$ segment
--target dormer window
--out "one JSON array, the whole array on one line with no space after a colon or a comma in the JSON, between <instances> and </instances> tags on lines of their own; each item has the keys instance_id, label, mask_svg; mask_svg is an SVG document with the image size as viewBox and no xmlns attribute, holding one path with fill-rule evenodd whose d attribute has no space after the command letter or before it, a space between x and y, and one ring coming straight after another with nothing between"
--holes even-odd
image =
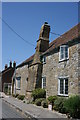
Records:
<instances>
[{"instance_id":1,"label":"dormer window","mask_svg":"<svg viewBox=\"0 0 80 120\"><path fill-rule=\"evenodd\" d=\"M69 50L68 45L64 45L60 46L59 59L59 61L61 61L69 59Z\"/></svg>"}]
</instances>

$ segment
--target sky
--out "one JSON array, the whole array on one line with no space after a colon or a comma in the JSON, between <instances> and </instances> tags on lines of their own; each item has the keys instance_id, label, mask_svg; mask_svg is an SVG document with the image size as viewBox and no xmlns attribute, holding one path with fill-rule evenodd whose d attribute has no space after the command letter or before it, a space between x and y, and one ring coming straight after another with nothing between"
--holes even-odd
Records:
<instances>
[{"instance_id":1,"label":"sky","mask_svg":"<svg viewBox=\"0 0 80 120\"><path fill-rule=\"evenodd\" d=\"M2 24L2 68L0 68L0 70L3 69L4 69L5 64L8 64L9 66L9 61L16 61L17 65L19 64L28 58L35 53L35 49L40 32L41 26L45 23L43 22L47 21L51 28L51 32L53 32L61 35L73 27L78 23L78 3L76 2L10 2L3 2L2 5L2 18L11 28L15 30L16 34L17 33L27 41L27 42L26 42L23 40L12 31L11 30L3 21ZM49 37L50 42L60 36L58 36L50 33L50 39ZM30 43L32 44L30 44L26 43L29 42Z\"/></svg>"}]
</instances>

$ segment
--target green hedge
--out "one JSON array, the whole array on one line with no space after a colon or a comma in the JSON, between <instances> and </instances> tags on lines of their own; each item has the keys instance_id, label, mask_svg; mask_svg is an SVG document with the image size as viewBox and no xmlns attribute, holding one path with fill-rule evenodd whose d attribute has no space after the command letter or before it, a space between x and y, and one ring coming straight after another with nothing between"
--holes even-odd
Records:
<instances>
[{"instance_id":1,"label":"green hedge","mask_svg":"<svg viewBox=\"0 0 80 120\"><path fill-rule=\"evenodd\" d=\"M43 98L39 98L35 100L35 104L38 106L41 106L41 102L45 99Z\"/></svg>"},{"instance_id":2,"label":"green hedge","mask_svg":"<svg viewBox=\"0 0 80 120\"><path fill-rule=\"evenodd\" d=\"M46 91L43 89L39 88L32 91L33 102L34 101L39 98L45 98L46 96Z\"/></svg>"},{"instance_id":3,"label":"green hedge","mask_svg":"<svg viewBox=\"0 0 80 120\"><path fill-rule=\"evenodd\" d=\"M24 100L25 96L26 95L18 95L17 99L18 98L20 100Z\"/></svg>"},{"instance_id":4,"label":"green hedge","mask_svg":"<svg viewBox=\"0 0 80 120\"><path fill-rule=\"evenodd\" d=\"M41 106L44 108L48 108L48 102L45 98L41 103Z\"/></svg>"},{"instance_id":5,"label":"green hedge","mask_svg":"<svg viewBox=\"0 0 80 120\"><path fill-rule=\"evenodd\" d=\"M74 96L67 98L68 99L61 97L59 97L55 100L53 108L58 111L62 113L66 113L67 114L71 116L69 117L75 118L79 118L80 120L80 96Z\"/></svg>"},{"instance_id":6,"label":"green hedge","mask_svg":"<svg viewBox=\"0 0 80 120\"><path fill-rule=\"evenodd\" d=\"M54 102L57 98L57 96L50 96L47 98L50 104L51 102L54 106Z\"/></svg>"},{"instance_id":7,"label":"green hedge","mask_svg":"<svg viewBox=\"0 0 80 120\"><path fill-rule=\"evenodd\" d=\"M64 107L64 103L66 99L62 97L60 97L55 100L53 108L58 111L62 113L66 113L66 111Z\"/></svg>"},{"instance_id":8,"label":"green hedge","mask_svg":"<svg viewBox=\"0 0 80 120\"><path fill-rule=\"evenodd\" d=\"M71 117L75 118L79 118L80 120L80 96L73 96L69 98L64 102L64 108L66 109L66 113L69 113Z\"/></svg>"}]
</instances>

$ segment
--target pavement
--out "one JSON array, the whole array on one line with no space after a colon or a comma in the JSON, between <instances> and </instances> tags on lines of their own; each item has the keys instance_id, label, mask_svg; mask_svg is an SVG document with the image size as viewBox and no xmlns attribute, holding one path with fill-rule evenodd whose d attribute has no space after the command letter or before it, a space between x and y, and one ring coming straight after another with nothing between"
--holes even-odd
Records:
<instances>
[{"instance_id":1,"label":"pavement","mask_svg":"<svg viewBox=\"0 0 80 120\"><path fill-rule=\"evenodd\" d=\"M18 99L11 96L6 96L1 99L6 102L10 105L14 107L25 114L26 115L31 118L38 118L36 119L41 118L66 118L68 117L64 114L59 113L55 111L51 111L46 108L40 107L42 106L37 106L33 104L22 103L24 102L20 100L18 100Z\"/></svg>"},{"instance_id":2,"label":"pavement","mask_svg":"<svg viewBox=\"0 0 80 120\"><path fill-rule=\"evenodd\" d=\"M8 104L6 102L2 101L2 119L1 120L3 119L8 120L9 117L9 120L12 120L10 119L15 120L20 120L18 119L23 120L23 119L24 118L28 118L29 117L25 115L21 112L12 107ZM27 120L25 119L24 120Z\"/></svg>"}]
</instances>

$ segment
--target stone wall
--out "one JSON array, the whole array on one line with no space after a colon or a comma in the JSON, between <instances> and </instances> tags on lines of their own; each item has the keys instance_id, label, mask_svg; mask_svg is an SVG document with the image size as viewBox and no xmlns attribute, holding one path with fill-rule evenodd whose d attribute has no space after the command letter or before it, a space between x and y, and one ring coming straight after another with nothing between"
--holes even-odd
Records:
<instances>
[{"instance_id":1,"label":"stone wall","mask_svg":"<svg viewBox=\"0 0 80 120\"><path fill-rule=\"evenodd\" d=\"M16 93L18 93L22 95L22 94L25 95L26 93L27 86L28 74L28 65L25 65L16 69L16 77L21 77L21 86L20 90L16 90Z\"/></svg>"},{"instance_id":2,"label":"stone wall","mask_svg":"<svg viewBox=\"0 0 80 120\"><path fill-rule=\"evenodd\" d=\"M79 42L78 49L78 66L79 70L78 71L78 75L79 85L78 83L79 86L78 91L80 95L80 44Z\"/></svg>"},{"instance_id":3,"label":"stone wall","mask_svg":"<svg viewBox=\"0 0 80 120\"><path fill-rule=\"evenodd\" d=\"M51 95L58 95L58 78L63 76L68 77L68 95L77 94L78 94L78 69L79 71L78 66L78 50L79 48L77 43L75 42L76 43L72 45L72 42L71 45L69 47L69 59L66 61L59 62L59 49L57 49L49 54L50 55L46 56L46 64L43 65L43 71L42 76L45 76L46 78L46 88L47 94L46 92L47 97Z\"/></svg>"}]
</instances>

